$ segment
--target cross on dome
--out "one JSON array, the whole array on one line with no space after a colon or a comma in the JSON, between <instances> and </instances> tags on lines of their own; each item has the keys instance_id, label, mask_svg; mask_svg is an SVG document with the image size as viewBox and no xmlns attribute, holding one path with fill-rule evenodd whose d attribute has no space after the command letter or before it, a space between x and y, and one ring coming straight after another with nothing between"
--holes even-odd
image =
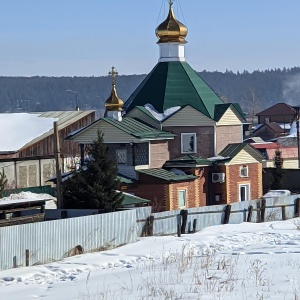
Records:
<instances>
[{"instance_id":1,"label":"cross on dome","mask_svg":"<svg viewBox=\"0 0 300 300\"><path fill-rule=\"evenodd\" d=\"M116 83L116 77L118 74L118 73L114 66L113 65L111 69L108 74L108 75L112 77L112 85L115 85Z\"/></svg>"}]
</instances>

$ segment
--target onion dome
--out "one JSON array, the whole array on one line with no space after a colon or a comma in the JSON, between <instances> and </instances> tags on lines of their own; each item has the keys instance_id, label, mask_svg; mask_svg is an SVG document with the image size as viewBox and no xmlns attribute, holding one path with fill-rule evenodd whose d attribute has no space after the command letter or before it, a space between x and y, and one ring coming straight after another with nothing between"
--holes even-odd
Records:
<instances>
[{"instance_id":1,"label":"onion dome","mask_svg":"<svg viewBox=\"0 0 300 300\"><path fill-rule=\"evenodd\" d=\"M112 77L112 87L111 94L107 100L106 99L105 105L106 111L122 111L124 102L118 97L115 84L116 80L115 79L117 74L118 74L114 67L112 67L112 69L109 73Z\"/></svg>"},{"instance_id":2,"label":"onion dome","mask_svg":"<svg viewBox=\"0 0 300 300\"><path fill-rule=\"evenodd\" d=\"M187 36L188 31L186 26L180 22L175 18L172 5L173 5L173 1L170 1L169 10L168 16L167 17L165 21L159 25L156 29L156 35L159 39L157 43L167 43L171 42L186 43L185 37Z\"/></svg>"}]
</instances>

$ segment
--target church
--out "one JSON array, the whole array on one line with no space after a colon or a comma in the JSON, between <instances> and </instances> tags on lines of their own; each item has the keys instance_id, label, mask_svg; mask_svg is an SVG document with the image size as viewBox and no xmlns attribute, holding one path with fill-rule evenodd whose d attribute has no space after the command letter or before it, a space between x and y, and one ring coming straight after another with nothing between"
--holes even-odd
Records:
<instances>
[{"instance_id":1,"label":"church","mask_svg":"<svg viewBox=\"0 0 300 300\"><path fill-rule=\"evenodd\" d=\"M84 156L84 146L92 143L99 129L103 132L105 142L111 155L117 163L122 190L150 200L154 211L161 211L219 204L226 204L260 198L262 194L262 167L261 162L263 158L259 152L248 144L243 143L243 125L245 117L239 105L234 103L224 103L220 98L192 68L186 61L185 55L186 39L188 32L187 27L176 19L173 9L173 1L170 0L167 18L156 29L157 42L159 49L159 57L158 62L125 103L117 96L116 81L117 71L113 68L110 73L112 80L111 94L105 104L106 109L105 116L86 127L69 135L67 139L81 144L82 156Z\"/></svg>"}]
</instances>

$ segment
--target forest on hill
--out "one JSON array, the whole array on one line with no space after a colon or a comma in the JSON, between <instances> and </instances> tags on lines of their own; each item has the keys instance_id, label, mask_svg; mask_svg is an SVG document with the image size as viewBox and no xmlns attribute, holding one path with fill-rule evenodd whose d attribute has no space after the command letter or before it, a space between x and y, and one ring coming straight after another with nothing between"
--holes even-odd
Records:
<instances>
[{"instance_id":1,"label":"forest on hill","mask_svg":"<svg viewBox=\"0 0 300 300\"><path fill-rule=\"evenodd\" d=\"M67 92L68 89L77 93L79 108L82 110L94 109L99 110L104 109L104 103L110 93L111 87L111 80L108 76L100 77L0 77L0 112L26 112L60 110L75 110L76 104L76 94L71 92ZM203 80L226 102L239 103L245 112L252 115L279 102L284 102L293 105L300 105L300 67L288 68L281 69L247 72L247 71L235 73L231 71L221 72L216 71L212 72L204 71L199 73ZM117 77L117 87L118 95L125 101L147 75L122 75Z\"/></svg>"}]
</instances>

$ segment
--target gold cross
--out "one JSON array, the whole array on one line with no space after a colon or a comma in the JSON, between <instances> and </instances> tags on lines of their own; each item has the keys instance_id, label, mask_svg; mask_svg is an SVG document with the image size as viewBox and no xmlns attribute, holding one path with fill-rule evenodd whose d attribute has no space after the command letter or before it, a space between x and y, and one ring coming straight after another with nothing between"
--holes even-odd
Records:
<instances>
[{"instance_id":1,"label":"gold cross","mask_svg":"<svg viewBox=\"0 0 300 300\"><path fill-rule=\"evenodd\" d=\"M115 85L116 83L116 77L118 74L118 73L114 66L113 65L111 69L108 74L108 75L112 77L112 84Z\"/></svg>"},{"instance_id":2,"label":"gold cross","mask_svg":"<svg viewBox=\"0 0 300 300\"><path fill-rule=\"evenodd\" d=\"M174 2L174 0L169 0L169 5L172 6Z\"/></svg>"}]
</instances>

